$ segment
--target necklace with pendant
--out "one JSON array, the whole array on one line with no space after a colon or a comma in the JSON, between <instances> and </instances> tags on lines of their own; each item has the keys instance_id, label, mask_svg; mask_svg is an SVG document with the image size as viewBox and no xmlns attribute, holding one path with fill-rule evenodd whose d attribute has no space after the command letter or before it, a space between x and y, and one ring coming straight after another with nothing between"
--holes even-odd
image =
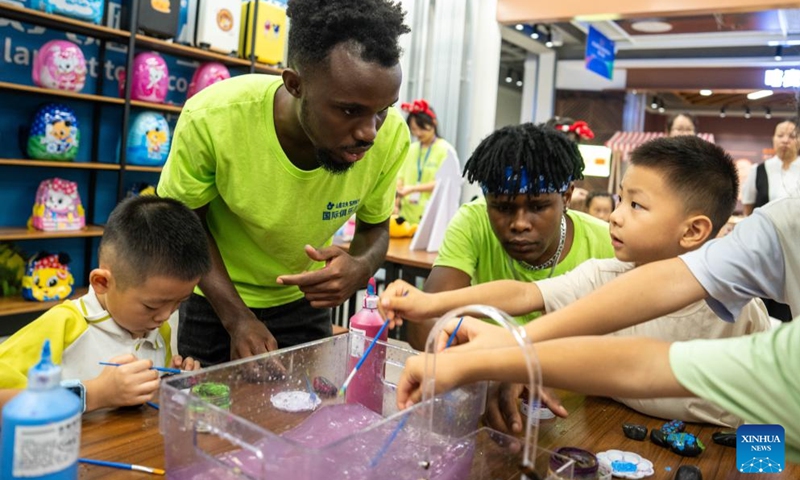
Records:
<instances>
[{"instance_id":1,"label":"necklace with pendant","mask_svg":"<svg viewBox=\"0 0 800 480\"><path fill-rule=\"evenodd\" d=\"M538 265L531 265L526 262L520 260L516 260L517 264L526 270L531 271L540 271L549 268L551 269L548 278L553 276L554 271L562 252L566 242L566 237L567 227L565 215L562 215L561 219L559 244L556 252L550 259L543 263Z\"/></svg>"}]
</instances>

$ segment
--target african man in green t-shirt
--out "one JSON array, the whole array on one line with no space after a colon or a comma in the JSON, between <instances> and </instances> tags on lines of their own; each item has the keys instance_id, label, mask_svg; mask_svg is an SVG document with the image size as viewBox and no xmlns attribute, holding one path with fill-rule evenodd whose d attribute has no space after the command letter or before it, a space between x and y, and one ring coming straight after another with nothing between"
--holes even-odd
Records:
<instances>
[{"instance_id":1,"label":"african man in green t-shirt","mask_svg":"<svg viewBox=\"0 0 800 480\"><path fill-rule=\"evenodd\" d=\"M388 247L388 221L393 208L396 176L409 148L409 133L400 114L392 106L397 101L401 79L399 36L408 32L401 7L388 0L291 0L286 11L292 23L289 33L288 66L281 76L243 75L209 86L186 103L176 128L171 151L158 186L159 195L178 198L203 218L210 238L213 267L190 299L181 306L178 349L208 366L318 339L331 335L330 307L339 305L367 283L369 276L381 265ZM330 245L333 235L355 212L358 224L349 252Z\"/></svg>"}]
</instances>

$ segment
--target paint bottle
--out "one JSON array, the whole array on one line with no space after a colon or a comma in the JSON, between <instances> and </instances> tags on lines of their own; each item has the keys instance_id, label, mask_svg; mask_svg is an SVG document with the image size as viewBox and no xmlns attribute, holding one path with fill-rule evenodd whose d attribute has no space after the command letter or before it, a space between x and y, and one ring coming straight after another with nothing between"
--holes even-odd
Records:
<instances>
[{"instance_id":1,"label":"paint bottle","mask_svg":"<svg viewBox=\"0 0 800 480\"><path fill-rule=\"evenodd\" d=\"M61 367L52 363L49 339L45 340L40 362L28 370L28 388L15 396L2 408L2 450L0 454L0 478L7 480L23 479L30 480L70 480L78 478L78 460L79 454L82 404L77 396L60 386Z\"/></svg>"},{"instance_id":2,"label":"paint bottle","mask_svg":"<svg viewBox=\"0 0 800 480\"><path fill-rule=\"evenodd\" d=\"M359 403L377 413L382 413L384 391L383 377L386 354L386 347L377 343L347 388L345 397L347 403ZM378 310L378 304L379 298L376 291L375 280L371 277L361 310L350 318L350 349L347 369L348 373L353 369L367 349L372 340L385 323ZM386 342L388 337L388 331L384 330L379 340Z\"/></svg>"}]
</instances>

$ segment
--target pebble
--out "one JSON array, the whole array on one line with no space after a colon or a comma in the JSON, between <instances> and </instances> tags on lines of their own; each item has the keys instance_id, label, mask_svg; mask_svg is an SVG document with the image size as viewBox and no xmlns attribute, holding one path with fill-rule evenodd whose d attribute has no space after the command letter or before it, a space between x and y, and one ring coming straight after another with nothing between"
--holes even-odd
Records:
<instances>
[{"instance_id":1,"label":"pebble","mask_svg":"<svg viewBox=\"0 0 800 480\"><path fill-rule=\"evenodd\" d=\"M702 474L701 470L697 467L693 465L683 465L676 471L675 480L702 480Z\"/></svg>"},{"instance_id":2,"label":"pebble","mask_svg":"<svg viewBox=\"0 0 800 480\"><path fill-rule=\"evenodd\" d=\"M646 438L648 430L645 426L637 424L625 423L621 426L626 437L635 440L642 441Z\"/></svg>"},{"instance_id":3,"label":"pebble","mask_svg":"<svg viewBox=\"0 0 800 480\"><path fill-rule=\"evenodd\" d=\"M724 431L720 432L717 432L712 435L712 440L717 444L729 447L736 447L737 442L736 433L735 431Z\"/></svg>"}]
</instances>

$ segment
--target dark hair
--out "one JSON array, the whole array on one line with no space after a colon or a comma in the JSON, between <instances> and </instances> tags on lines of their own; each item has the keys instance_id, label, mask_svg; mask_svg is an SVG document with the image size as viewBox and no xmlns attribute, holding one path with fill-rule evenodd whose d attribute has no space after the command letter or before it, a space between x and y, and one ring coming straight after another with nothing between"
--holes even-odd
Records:
<instances>
[{"instance_id":1,"label":"dark hair","mask_svg":"<svg viewBox=\"0 0 800 480\"><path fill-rule=\"evenodd\" d=\"M698 122L695 116L687 112L683 112L674 114L667 118L666 131L669 134L676 119L681 116L685 117L690 120L694 127L696 132L698 127Z\"/></svg>"},{"instance_id":2,"label":"dark hair","mask_svg":"<svg viewBox=\"0 0 800 480\"><path fill-rule=\"evenodd\" d=\"M212 268L206 233L198 216L178 200L147 195L135 197L123 201L111 212L100 243L99 254L101 259L106 255L114 255L109 260L123 285L144 281L147 277L159 275L189 281L206 274Z\"/></svg>"},{"instance_id":3,"label":"dark hair","mask_svg":"<svg viewBox=\"0 0 800 480\"><path fill-rule=\"evenodd\" d=\"M412 112L408 114L407 120L407 124L410 128L412 118L420 128L427 129L431 126L433 128L436 136L439 136L438 131L437 125L435 119L426 113L420 112Z\"/></svg>"},{"instance_id":4,"label":"dark hair","mask_svg":"<svg viewBox=\"0 0 800 480\"><path fill-rule=\"evenodd\" d=\"M517 173L524 168L527 172L531 186L537 185L540 178L546 184L567 184L572 181L582 179L584 164L576 143L568 139L565 135L550 128L529 123L504 127L494 132L482 141L471 155L464 168L464 173L470 182L478 182L488 193L493 194L504 190L507 183L507 167L511 167L513 172ZM511 189L515 196L526 186L521 185L521 177L517 174ZM529 193L535 196L541 193L535 188Z\"/></svg>"},{"instance_id":5,"label":"dark hair","mask_svg":"<svg viewBox=\"0 0 800 480\"><path fill-rule=\"evenodd\" d=\"M410 29L403 23L405 14L399 2L395 3L389 0L289 0L287 7L287 15L291 20L288 42L288 63L290 67L314 66L324 61L334 47L343 42L354 42L362 47L360 53L363 60L377 63L384 67L391 67L398 64L401 51L397 38L402 34L409 33Z\"/></svg>"},{"instance_id":6,"label":"dark hair","mask_svg":"<svg viewBox=\"0 0 800 480\"><path fill-rule=\"evenodd\" d=\"M587 210L590 208L593 199L600 197L605 198L610 198L612 205L612 212L616 207L616 201L615 197L611 194L607 192L603 191L593 191L587 195L585 202L585 206Z\"/></svg>"},{"instance_id":7,"label":"dark hair","mask_svg":"<svg viewBox=\"0 0 800 480\"><path fill-rule=\"evenodd\" d=\"M700 214L708 216L712 222L712 239L726 223L736 207L739 184L738 173L731 156L718 146L694 136L683 136L658 138L643 144L634 150L631 155L631 164L657 170L667 184L682 200L687 214Z\"/></svg>"},{"instance_id":8,"label":"dark hair","mask_svg":"<svg viewBox=\"0 0 800 480\"><path fill-rule=\"evenodd\" d=\"M565 125L570 126L574 124L575 120L570 117L566 117L554 116L545 123L545 126L551 128L555 129L558 127Z\"/></svg>"}]
</instances>

